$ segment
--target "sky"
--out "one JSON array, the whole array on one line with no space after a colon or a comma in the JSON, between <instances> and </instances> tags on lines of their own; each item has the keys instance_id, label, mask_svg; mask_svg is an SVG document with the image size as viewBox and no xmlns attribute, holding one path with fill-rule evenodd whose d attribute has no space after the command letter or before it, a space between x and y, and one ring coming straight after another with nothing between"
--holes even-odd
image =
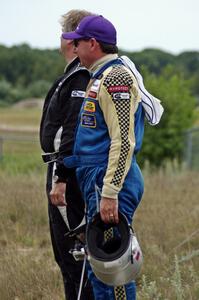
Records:
<instances>
[{"instance_id":1,"label":"sky","mask_svg":"<svg viewBox=\"0 0 199 300\"><path fill-rule=\"evenodd\" d=\"M95 13L101 14L112 22L115 26L117 30L117 39L119 48L127 51L140 51L147 48L157 48L173 54L178 54L185 51L199 51L199 0L107 0L0 0L0 44L8 46L18 45L22 43L28 43L32 48L51 49L59 48L61 29L58 21L61 15L72 9L85 9Z\"/></svg>"}]
</instances>

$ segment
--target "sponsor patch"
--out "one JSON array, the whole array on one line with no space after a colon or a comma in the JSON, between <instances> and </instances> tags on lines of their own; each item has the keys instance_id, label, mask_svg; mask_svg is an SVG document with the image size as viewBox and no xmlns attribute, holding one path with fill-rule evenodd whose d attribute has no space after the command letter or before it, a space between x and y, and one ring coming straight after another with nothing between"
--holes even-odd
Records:
<instances>
[{"instance_id":1,"label":"sponsor patch","mask_svg":"<svg viewBox=\"0 0 199 300\"><path fill-rule=\"evenodd\" d=\"M128 86L124 86L121 85L117 86L109 86L108 89L109 93L120 92L128 92L129 91L129 87Z\"/></svg>"},{"instance_id":2,"label":"sponsor patch","mask_svg":"<svg viewBox=\"0 0 199 300\"><path fill-rule=\"evenodd\" d=\"M97 97L97 93L93 91L89 91L88 97L95 98Z\"/></svg>"},{"instance_id":3,"label":"sponsor patch","mask_svg":"<svg viewBox=\"0 0 199 300\"><path fill-rule=\"evenodd\" d=\"M71 97L73 97L84 98L85 96L85 91L77 90L73 90L71 93Z\"/></svg>"},{"instance_id":4,"label":"sponsor patch","mask_svg":"<svg viewBox=\"0 0 199 300\"><path fill-rule=\"evenodd\" d=\"M95 103L90 101L86 101L84 105L84 110L90 112L95 112Z\"/></svg>"},{"instance_id":5,"label":"sponsor patch","mask_svg":"<svg viewBox=\"0 0 199 300\"><path fill-rule=\"evenodd\" d=\"M114 100L125 99L130 99L130 94L128 93L123 92L119 92L117 93L113 93L112 97L113 97Z\"/></svg>"},{"instance_id":6,"label":"sponsor patch","mask_svg":"<svg viewBox=\"0 0 199 300\"><path fill-rule=\"evenodd\" d=\"M81 124L83 127L87 127L94 128L96 127L96 119L95 115L88 114L82 113L81 118Z\"/></svg>"},{"instance_id":7,"label":"sponsor patch","mask_svg":"<svg viewBox=\"0 0 199 300\"><path fill-rule=\"evenodd\" d=\"M98 92L100 85L101 80L97 79L93 82L93 83L91 87L91 90L95 92Z\"/></svg>"}]
</instances>

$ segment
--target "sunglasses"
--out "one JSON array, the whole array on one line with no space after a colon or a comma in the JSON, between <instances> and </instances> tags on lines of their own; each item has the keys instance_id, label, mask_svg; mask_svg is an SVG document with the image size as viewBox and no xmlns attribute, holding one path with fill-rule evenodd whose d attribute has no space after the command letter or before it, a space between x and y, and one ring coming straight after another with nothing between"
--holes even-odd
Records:
<instances>
[{"instance_id":1,"label":"sunglasses","mask_svg":"<svg viewBox=\"0 0 199 300\"><path fill-rule=\"evenodd\" d=\"M75 47L78 47L80 41L85 40L83 41L87 41L91 39L89 38L85 39L87 38L82 39L84 38L80 39L77 39L73 40L73 43Z\"/></svg>"}]
</instances>

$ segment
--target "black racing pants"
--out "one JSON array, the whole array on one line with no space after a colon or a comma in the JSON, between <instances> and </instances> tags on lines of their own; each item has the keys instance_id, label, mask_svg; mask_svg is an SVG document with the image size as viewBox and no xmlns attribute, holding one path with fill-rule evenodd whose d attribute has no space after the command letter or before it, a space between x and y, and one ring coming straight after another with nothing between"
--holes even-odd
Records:
<instances>
[{"instance_id":1,"label":"black racing pants","mask_svg":"<svg viewBox=\"0 0 199 300\"><path fill-rule=\"evenodd\" d=\"M51 204L49 197L50 192L52 187L52 183L53 163L48 164L47 181L46 188L48 199L48 205L49 221L51 238L54 255L56 261L60 268L63 278L65 293L65 298L68 300L77 300L79 288L82 269L83 261L76 261L73 257L68 251L74 246L74 238L65 237L65 233L69 231L57 207ZM75 172L69 179L67 183L66 195L67 209L67 215L70 227L73 228L80 224L84 214L84 202L81 196L76 179ZM87 278L86 273L84 276L84 281L81 296L81 300L93 300L94 298L91 285Z\"/></svg>"}]
</instances>

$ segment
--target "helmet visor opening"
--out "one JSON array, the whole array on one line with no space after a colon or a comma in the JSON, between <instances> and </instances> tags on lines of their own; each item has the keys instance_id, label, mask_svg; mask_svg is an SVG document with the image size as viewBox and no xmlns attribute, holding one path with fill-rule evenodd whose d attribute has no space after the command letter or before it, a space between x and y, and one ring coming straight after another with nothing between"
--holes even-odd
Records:
<instances>
[{"instance_id":1,"label":"helmet visor opening","mask_svg":"<svg viewBox=\"0 0 199 300\"><path fill-rule=\"evenodd\" d=\"M96 214L92 222L88 225L86 237L87 237L87 244L88 250L92 256L99 260L106 261L114 260L121 256L125 252L129 245L130 241L130 229L126 219L123 214L119 214L119 224L106 224L100 219L100 214Z\"/></svg>"}]
</instances>

